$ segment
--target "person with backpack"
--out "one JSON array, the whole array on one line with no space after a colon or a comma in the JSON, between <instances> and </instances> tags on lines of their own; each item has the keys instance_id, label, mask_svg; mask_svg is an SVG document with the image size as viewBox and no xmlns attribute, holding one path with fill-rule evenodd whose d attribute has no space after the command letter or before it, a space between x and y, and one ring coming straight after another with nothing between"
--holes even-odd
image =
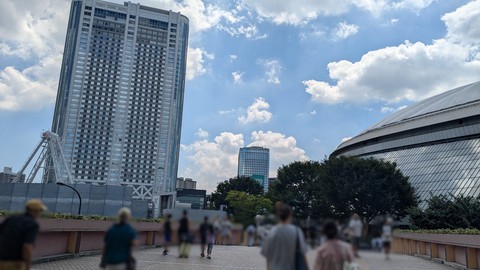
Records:
<instances>
[{"instance_id":1,"label":"person with backpack","mask_svg":"<svg viewBox=\"0 0 480 270\"><path fill-rule=\"evenodd\" d=\"M118 216L118 220L106 233L104 239L104 246L102 251L100 267L109 270L134 270L136 267L136 262L132 255L132 252L137 240L137 231L128 223L131 218L131 212L129 208L124 207L119 210Z\"/></svg>"},{"instance_id":2,"label":"person with backpack","mask_svg":"<svg viewBox=\"0 0 480 270\"><path fill-rule=\"evenodd\" d=\"M38 219L47 208L40 200L33 199L26 202L25 214L8 217L0 226L0 270L31 270L32 256L36 239L39 229Z\"/></svg>"}]
</instances>

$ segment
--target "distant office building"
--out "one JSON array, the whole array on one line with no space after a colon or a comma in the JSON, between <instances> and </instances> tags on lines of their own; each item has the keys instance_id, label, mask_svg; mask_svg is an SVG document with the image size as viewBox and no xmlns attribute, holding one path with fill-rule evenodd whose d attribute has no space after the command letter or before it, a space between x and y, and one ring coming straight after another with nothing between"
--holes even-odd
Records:
<instances>
[{"instance_id":1,"label":"distant office building","mask_svg":"<svg viewBox=\"0 0 480 270\"><path fill-rule=\"evenodd\" d=\"M99 0L72 0L61 72L52 128L62 139L65 156L74 178L81 182L132 186L134 199L152 200L162 209L172 207L177 175L181 132L189 25L188 18L178 13L162 10L128 2L116 4Z\"/></svg>"},{"instance_id":2,"label":"distant office building","mask_svg":"<svg viewBox=\"0 0 480 270\"><path fill-rule=\"evenodd\" d=\"M11 167L4 167L4 168L3 172L0 172L0 184L5 183L12 183L16 177L17 175L17 173L13 173L13 171ZM22 174L18 182L19 183L24 183L25 181L25 174Z\"/></svg>"},{"instance_id":3,"label":"distant office building","mask_svg":"<svg viewBox=\"0 0 480 270\"><path fill-rule=\"evenodd\" d=\"M206 197L206 190L186 189L178 189L177 192L176 200L178 204L183 206L188 205L190 206L190 209L206 209L207 202Z\"/></svg>"},{"instance_id":4,"label":"distant office building","mask_svg":"<svg viewBox=\"0 0 480 270\"><path fill-rule=\"evenodd\" d=\"M178 179L177 177L176 188L177 189L196 189L196 186L197 182L190 178L186 178L180 177Z\"/></svg>"},{"instance_id":5,"label":"distant office building","mask_svg":"<svg viewBox=\"0 0 480 270\"><path fill-rule=\"evenodd\" d=\"M255 147L245 147L240 149L238 160L238 176L246 176L251 177L256 180L260 182L264 189L264 192L268 192L269 184L269 161L270 153L268 148L253 146Z\"/></svg>"}]
</instances>

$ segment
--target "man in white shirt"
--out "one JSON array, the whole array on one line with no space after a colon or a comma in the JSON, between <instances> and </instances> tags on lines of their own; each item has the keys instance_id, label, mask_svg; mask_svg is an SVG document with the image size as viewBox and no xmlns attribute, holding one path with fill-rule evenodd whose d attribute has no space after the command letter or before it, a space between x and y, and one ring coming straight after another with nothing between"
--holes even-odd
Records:
<instances>
[{"instance_id":1,"label":"man in white shirt","mask_svg":"<svg viewBox=\"0 0 480 270\"><path fill-rule=\"evenodd\" d=\"M359 257L358 251L360 243L362 238L363 232L363 224L358 214L353 214L348 227L352 245L355 257Z\"/></svg>"}]
</instances>

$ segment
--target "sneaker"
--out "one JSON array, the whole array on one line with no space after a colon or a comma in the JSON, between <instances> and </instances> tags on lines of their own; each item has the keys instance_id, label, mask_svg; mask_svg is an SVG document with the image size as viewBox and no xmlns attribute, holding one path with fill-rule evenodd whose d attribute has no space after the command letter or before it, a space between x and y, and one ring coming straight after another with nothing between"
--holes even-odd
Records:
<instances>
[{"instance_id":1,"label":"sneaker","mask_svg":"<svg viewBox=\"0 0 480 270\"><path fill-rule=\"evenodd\" d=\"M164 250L166 251L163 251L163 255L166 256L164 255L168 255L168 251Z\"/></svg>"},{"instance_id":2,"label":"sneaker","mask_svg":"<svg viewBox=\"0 0 480 270\"><path fill-rule=\"evenodd\" d=\"M211 256L207 256L208 259L211 259Z\"/></svg>"},{"instance_id":3,"label":"sneaker","mask_svg":"<svg viewBox=\"0 0 480 270\"><path fill-rule=\"evenodd\" d=\"M202 252L200 256L202 257L205 257L205 254L203 253Z\"/></svg>"}]
</instances>

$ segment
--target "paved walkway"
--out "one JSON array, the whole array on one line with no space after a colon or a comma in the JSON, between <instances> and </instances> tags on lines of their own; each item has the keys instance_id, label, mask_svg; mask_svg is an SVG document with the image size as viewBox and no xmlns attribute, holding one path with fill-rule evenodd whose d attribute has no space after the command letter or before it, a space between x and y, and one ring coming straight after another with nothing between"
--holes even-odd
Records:
<instances>
[{"instance_id":1,"label":"paved walkway","mask_svg":"<svg viewBox=\"0 0 480 270\"><path fill-rule=\"evenodd\" d=\"M168 270L172 269L181 270L214 270L218 269L231 270L265 269L265 262L259 252L259 248L255 247L221 246L215 246L212 261L198 256L199 252L199 246L193 246L190 259L181 259L177 258L177 249L173 247L171 255L165 256L161 255L162 249L149 249L137 251L135 257L137 258L139 270ZM452 268L430 261L415 257L397 255L393 255L389 261L385 260L383 255L379 253L367 252L362 252L361 259L354 262L360 266L360 270L408 270L412 269L433 270L452 270ZM99 270L99 256L85 257L63 260L39 264L34 265L32 270ZM312 264L316 253L312 251L308 255L309 262Z\"/></svg>"}]
</instances>

